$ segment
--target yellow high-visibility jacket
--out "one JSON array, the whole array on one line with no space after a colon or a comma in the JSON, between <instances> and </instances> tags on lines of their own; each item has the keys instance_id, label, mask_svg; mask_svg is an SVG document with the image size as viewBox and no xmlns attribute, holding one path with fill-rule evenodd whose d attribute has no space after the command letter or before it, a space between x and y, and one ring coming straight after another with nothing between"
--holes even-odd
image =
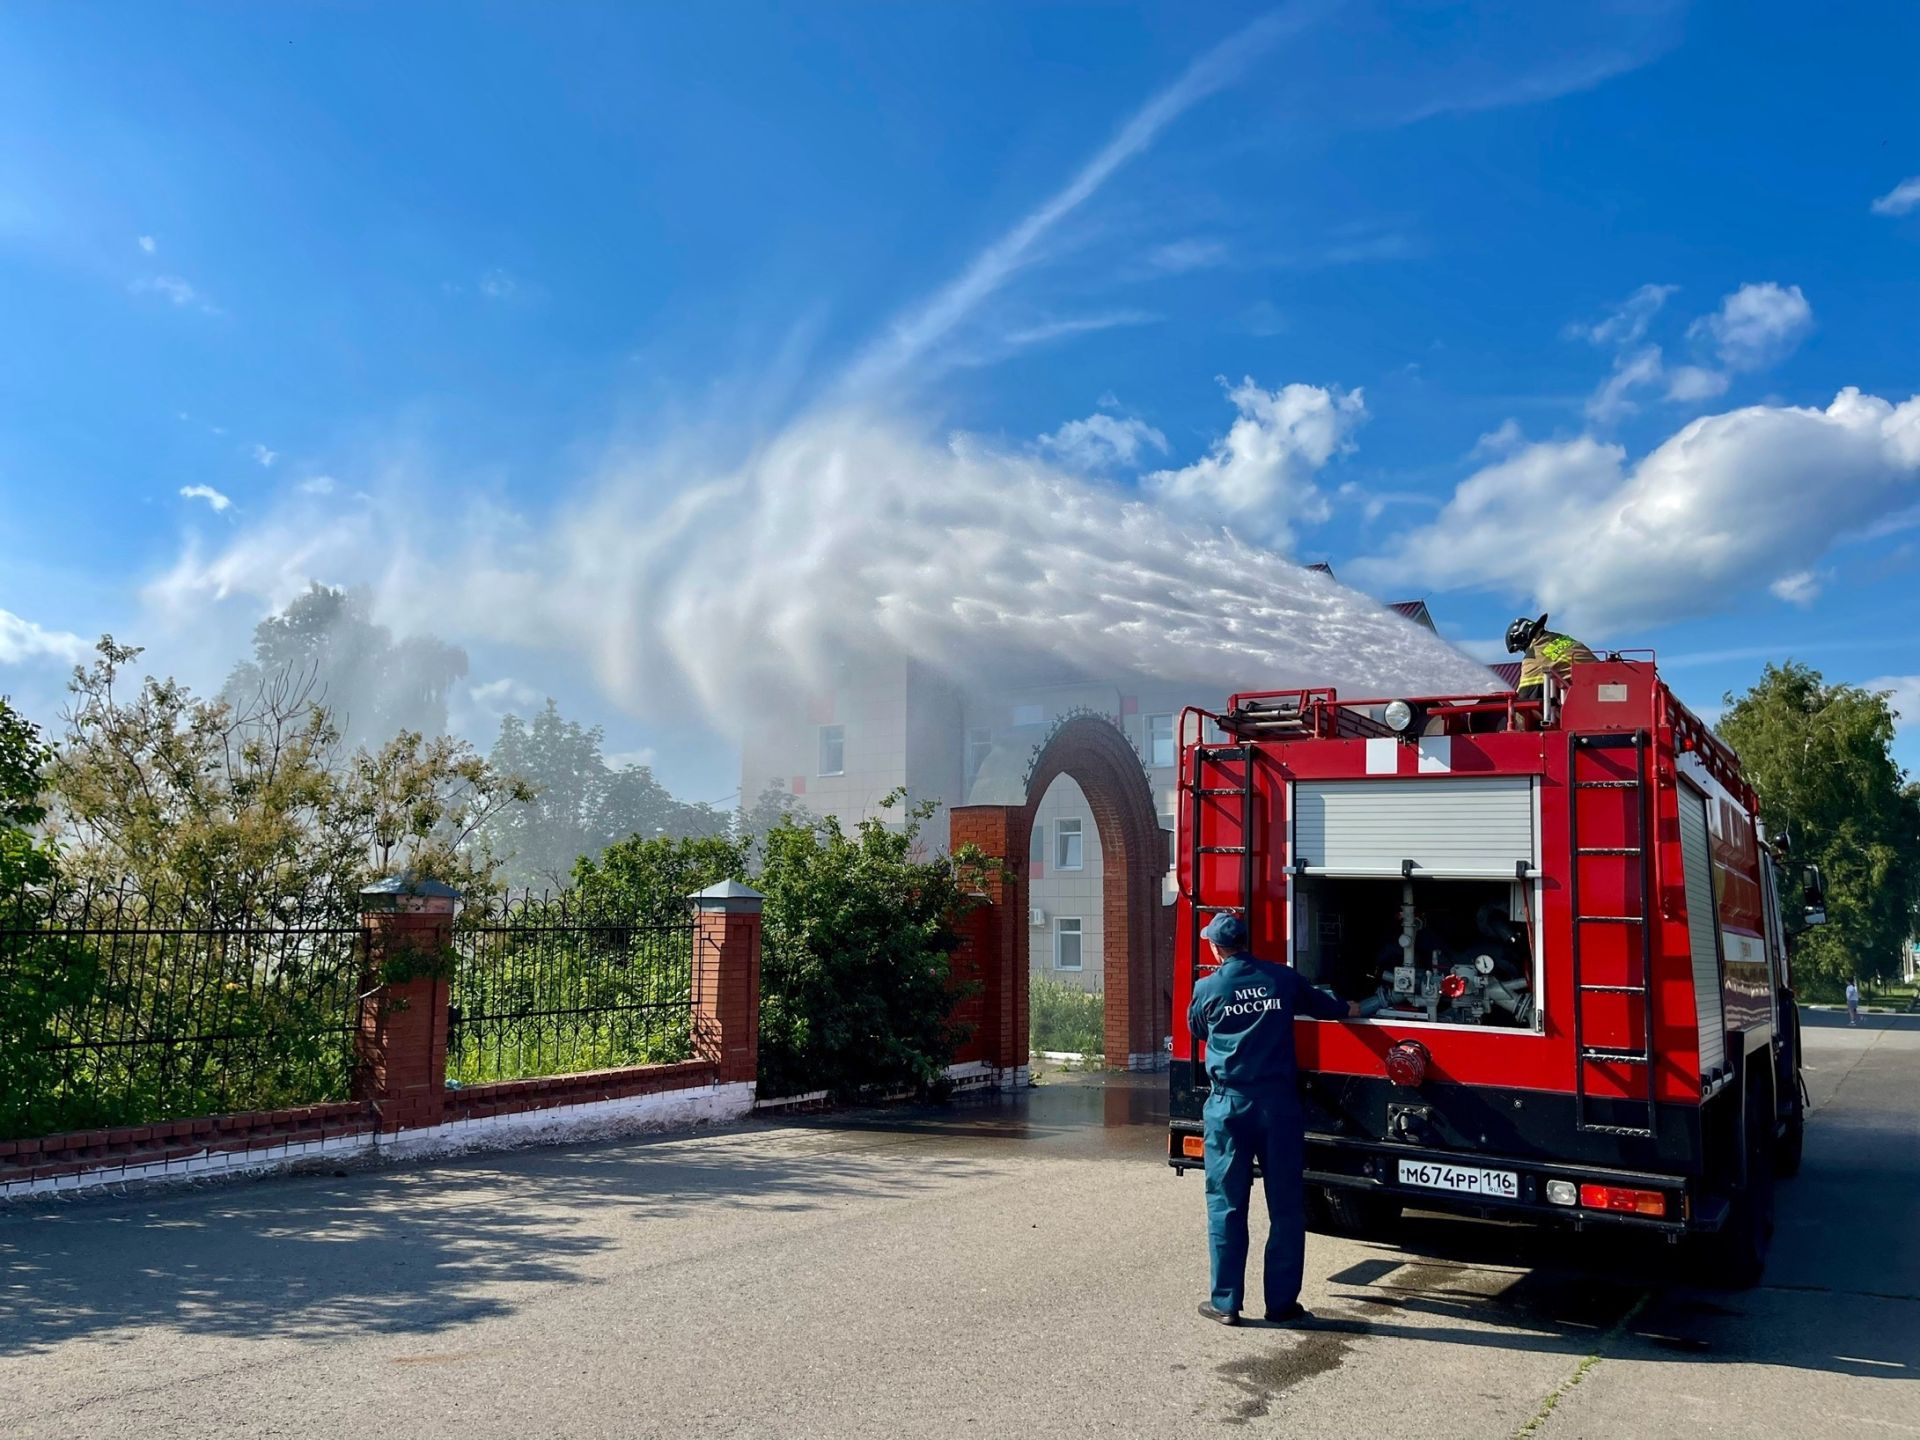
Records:
<instances>
[{"instance_id":1,"label":"yellow high-visibility jacket","mask_svg":"<svg viewBox=\"0 0 1920 1440\"><path fill-rule=\"evenodd\" d=\"M1591 649L1572 637L1557 632L1543 631L1534 640L1525 653L1517 689L1521 695L1543 687L1545 676L1550 672L1558 674L1564 681L1573 664L1593 662L1599 659Z\"/></svg>"}]
</instances>

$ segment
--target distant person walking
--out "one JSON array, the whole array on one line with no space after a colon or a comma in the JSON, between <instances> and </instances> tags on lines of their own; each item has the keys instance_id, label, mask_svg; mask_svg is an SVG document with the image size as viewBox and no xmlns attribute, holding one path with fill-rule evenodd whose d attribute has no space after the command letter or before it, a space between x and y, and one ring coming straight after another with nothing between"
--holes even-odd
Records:
<instances>
[{"instance_id":1,"label":"distant person walking","mask_svg":"<svg viewBox=\"0 0 1920 1440\"><path fill-rule=\"evenodd\" d=\"M1210 1087L1204 1110L1204 1166L1212 1283L1211 1298L1198 1308L1203 1318L1237 1326L1243 1305L1252 1178L1256 1157L1262 1168L1270 1225L1262 1275L1266 1320L1283 1324L1309 1318L1298 1302L1304 1264L1304 1117L1298 1089L1294 1036L1296 1014L1329 1021L1359 1015L1362 1007L1316 989L1293 969L1254 958L1247 950L1249 931L1240 916L1221 913L1203 931L1219 967L1195 985L1187 1022L1195 1041L1205 1043L1205 1070Z\"/></svg>"},{"instance_id":2,"label":"distant person walking","mask_svg":"<svg viewBox=\"0 0 1920 1440\"><path fill-rule=\"evenodd\" d=\"M1850 1025L1858 1025L1860 993L1856 980L1850 980L1846 987L1845 996Z\"/></svg>"}]
</instances>

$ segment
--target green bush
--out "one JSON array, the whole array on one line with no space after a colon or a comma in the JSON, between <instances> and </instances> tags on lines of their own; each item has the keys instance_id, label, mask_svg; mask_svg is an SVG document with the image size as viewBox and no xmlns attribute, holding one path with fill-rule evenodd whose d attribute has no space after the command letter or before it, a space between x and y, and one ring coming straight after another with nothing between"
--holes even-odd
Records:
<instances>
[{"instance_id":1,"label":"green bush","mask_svg":"<svg viewBox=\"0 0 1920 1440\"><path fill-rule=\"evenodd\" d=\"M1032 1050L1101 1055L1105 1048L1104 996L1042 975L1034 975L1030 989L1030 1030Z\"/></svg>"}]
</instances>

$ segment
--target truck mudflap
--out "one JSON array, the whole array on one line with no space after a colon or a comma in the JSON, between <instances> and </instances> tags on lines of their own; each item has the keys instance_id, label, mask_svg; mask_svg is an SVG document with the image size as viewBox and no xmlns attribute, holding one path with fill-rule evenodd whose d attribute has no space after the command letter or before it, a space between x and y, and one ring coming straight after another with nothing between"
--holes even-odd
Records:
<instances>
[{"instance_id":1,"label":"truck mudflap","mask_svg":"<svg viewBox=\"0 0 1920 1440\"><path fill-rule=\"evenodd\" d=\"M1730 1210L1726 1198L1703 1194L1682 1175L1356 1140L1309 1132L1306 1150L1306 1183L1331 1190L1373 1195L1413 1208L1483 1218L1532 1221L1576 1228L1589 1224L1619 1225L1676 1236L1720 1230ZM1203 1159L1200 1128L1178 1120L1169 1128L1169 1164L1178 1172L1201 1167Z\"/></svg>"}]
</instances>

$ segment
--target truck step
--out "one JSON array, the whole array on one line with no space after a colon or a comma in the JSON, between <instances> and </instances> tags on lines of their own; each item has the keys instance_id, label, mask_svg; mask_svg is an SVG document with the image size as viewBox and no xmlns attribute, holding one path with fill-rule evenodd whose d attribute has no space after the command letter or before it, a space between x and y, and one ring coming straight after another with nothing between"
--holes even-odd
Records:
<instances>
[{"instance_id":1,"label":"truck step","mask_svg":"<svg viewBox=\"0 0 1920 1440\"><path fill-rule=\"evenodd\" d=\"M1620 857L1637 856L1643 853L1641 847L1597 847L1577 849L1576 854L1582 856L1613 856Z\"/></svg>"},{"instance_id":2,"label":"truck step","mask_svg":"<svg viewBox=\"0 0 1920 1440\"><path fill-rule=\"evenodd\" d=\"M1577 923L1617 923L1635 925L1642 925L1646 923L1643 916L1613 915L1576 915L1574 918Z\"/></svg>"},{"instance_id":3,"label":"truck step","mask_svg":"<svg viewBox=\"0 0 1920 1440\"><path fill-rule=\"evenodd\" d=\"M1653 1138L1655 1131L1648 1127L1601 1124L1588 1122L1582 1124L1578 1127L1585 1132L1628 1137Z\"/></svg>"},{"instance_id":4,"label":"truck step","mask_svg":"<svg viewBox=\"0 0 1920 1440\"><path fill-rule=\"evenodd\" d=\"M1203 796L1244 796L1247 792L1241 787L1222 788L1216 787L1193 789L1191 793Z\"/></svg>"},{"instance_id":5,"label":"truck step","mask_svg":"<svg viewBox=\"0 0 1920 1440\"><path fill-rule=\"evenodd\" d=\"M1616 789L1621 790L1642 788L1638 780L1626 781L1608 780L1610 781L1576 781L1573 788L1580 789Z\"/></svg>"},{"instance_id":6,"label":"truck step","mask_svg":"<svg viewBox=\"0 0 1920 1440\"><path fill-rule=\"evenodd\" d=\"M1596 1047L1583 1047L1581 1054L1583 1061L1589 1061L1644 1065L1651 1064L1651 1056L1643 1052L1611 1049Z\"/></svg>"},{"instance_id":7,"label":"truck step","mask_svg":"<svg viewBox=\"0 0 1920 1440\"><path fill-rule=\"evenodd\" d=\"M1244 855L1250 853L1248 847L1234 846L1201 845L1197 848L1201 854L1223 854Z\"/></svg>"},{"instance_id":8,"label":"truck step","mask_svg":"<svg viewBox=\"0 0 1920 1440\"><path fill-rule=\"evenodd\" d=\"M1645 987L1638 985L1621 985L1581 984L1580 989L1584 992L1640 995L1644 993Z\"/></svg>"}]
</instances>

